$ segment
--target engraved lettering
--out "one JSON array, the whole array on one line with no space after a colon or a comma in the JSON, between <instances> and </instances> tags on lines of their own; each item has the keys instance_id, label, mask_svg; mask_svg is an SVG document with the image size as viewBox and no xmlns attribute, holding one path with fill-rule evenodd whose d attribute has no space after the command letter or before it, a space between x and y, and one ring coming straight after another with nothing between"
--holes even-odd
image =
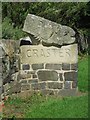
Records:
<instances>
[{"instance_id":1,"label":"engraved lettering","mask_svg":"<svg viewBox=\"0 0 90 120\"><path fill-rule=\"evenodd\" d=\"M57 53L57 49L52 49L54 53L55 57Z\"/></svg>"},{"instance_id":2,"label":"engraved lettering","mask_svg":"<svg viewBox=\"0 0 90 120\"><path fill-rule=\"evenodd\" d=\"M40 55L44 57L45 57L45 54L43 49L41 49L41 54Z\"/></svg>"},{"instance_id":3,"label":"engraved lettering","mask_svg":"<svg viewBox=\"0 0 90 120\"><path fill-rule=\"evenodd\" d=\"M46 50L47 54L46 57L49 57L50 55L50 49L48 49Z\"/></svg>"},{"instance_id":4,"label":"engraved lettering","mask_svg":"<svg viewBox=\"0 0 90 120\"><path fill-rule=\"evenodd\" d=\"M70 49L65 49L66 51L66 55L67 53L70 58Z\"/></svg>"},{"instance_id":5,"label":"engraved lettering","mask_svg":"<svg viewBox=\"0 0 90 120\"><path fill-rule=\"evenodd\" d=\"M27 49L27 56L30 57L32 56L30 48L28 51Z\"/></svg>"},{"instance_id":6,"label":"engraved lettering","mask_svg":"<svg viewBox=\"0 0 90 120\"><path fill-rule=\"evenodd\" d=\"M59 57L63 57L63 51L59 50Z\"/></svg>"},{"instance_id":7,"label":"engraved lettering","mask_svg":"<svg viewBox=\"0 0 90 120\"><path fill-rule=\"evenodd\" d=\"M38 57L38 50L37 49L33 49L33 52L34 56Z\"/></svg>"}]
</instances>

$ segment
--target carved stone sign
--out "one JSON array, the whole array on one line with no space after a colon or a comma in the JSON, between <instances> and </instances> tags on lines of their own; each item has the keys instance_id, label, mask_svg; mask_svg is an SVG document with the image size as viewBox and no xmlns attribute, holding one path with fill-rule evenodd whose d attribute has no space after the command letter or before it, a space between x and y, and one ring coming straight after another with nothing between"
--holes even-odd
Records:
<instances>
[{"instance_id":1,"label":"carved stone sign","mask_svg":"<svg viewBox=\"0 0 90 120\"><path fill-rule=\"evenodd\" d=\"M74 45L63 46L60 48L58 48L53 46L49 47L46 47L42 45L39 45L35 46L37 45L29 46L21 46L21 63L24 64L28 64L43 63L76 63L77 61L77 44L72 44Z\"/></svg>"}]
</instances>

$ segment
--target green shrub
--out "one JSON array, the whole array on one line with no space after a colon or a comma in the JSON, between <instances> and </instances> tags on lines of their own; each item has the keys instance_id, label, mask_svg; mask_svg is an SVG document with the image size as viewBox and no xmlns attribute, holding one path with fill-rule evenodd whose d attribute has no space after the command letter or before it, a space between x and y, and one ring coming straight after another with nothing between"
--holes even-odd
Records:
<instances>
[{"instance_id":1,"label":"green shrub","mask_svg":"<svg viewBox=\"0 0 90 120\"><path fill-rule=\"evenodd\" d=\"M2 38L5 39L10 39L17 40L23 37L25 37L26 33L25 33L20 29L17 27L14 28L12 22L9 18L5 17L2 23Z\"/></svg>"}]
</instances>

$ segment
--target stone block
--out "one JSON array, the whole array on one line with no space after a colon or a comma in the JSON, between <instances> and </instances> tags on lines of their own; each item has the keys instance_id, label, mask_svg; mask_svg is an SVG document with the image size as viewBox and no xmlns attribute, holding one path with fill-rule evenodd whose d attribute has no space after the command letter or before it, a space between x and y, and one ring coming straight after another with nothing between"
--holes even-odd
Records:
<instances>
[{"instance_id":1,"label":"stone block","mask_svg":"<svg viewBox=\"0 0 90 120\"><path fill-rule=\"evenodd\" d=\"M30 65L28 64L23 64L22 66L22 70L29 70L30 69Z\"/></svg>"},{"instance_id":2,"label":"stone block","mask_svg":"<svg viewBox=\"0 0 90 120\"><path fill-rule=\"evenodd\" d=\"M64 84L64 89L71 89L71 82L69 81L65 81Z\"/></svg>"},{"instance_id":3,"label":"stone block","mask_svg":"<svg viewBox=\"0 0 90 120\"><path fill-rule=\"evenodd\" d=\"M72 84L72 88L77 88L77 81L73 81Z\"/></svg>"},{"instance_id":4,"label":"stone block","mask_svg":"<svg viewBox=\"0 0 90 120\"><path fill-rule=\"evenodd\" d=\"M34 83L36 84L32 84L31 87L32 90L39 90L40 88L38 83Z\"/></svg>"},{"instance_id":5,"label":"stone block","mask_svg":"<svg viewBox=\"0 0 90 120\"><path fill-rule=\"evenodd\" d=\"M44 69L44 64L32 64L32 69L35 70L40 69Z\"/></svg>"},{"instance_id":6,"label":"stone block","mask_svg":"<svg viewBox=\"0 0 90 120\"><path fill-rule=\"evenodd\" d=\"M2 65L2 58L0 58L0 65Z\"/></svg>"},{"instance_id":7,"label":"stone block","mask_svg":"<svg viewBox=\"0 0 90 120\"><path fill-rule=\"evenodd\" d=\"M7 93L8 94L18 93L21 92L21 83L16 83L15 85L11 87Z\"/></svg>"},{"instance_id":8,"label":"stone block","mask_svg":"<svg viewBox=\"0 0 90 120\"><path fill-rule=\"evenodd\" d=\"M23 84L21 88L22 91L30 90L30 85L28 84Z\"/></svg>"},{"instance_id":9,"label":"stone block","mask_svg":"<svg viewBox=\"0 0 90 120\"><path fill-rule=\"evenodd\" d=\"M23 84L27 83L27 80L23 80L19 83L25 83Z\"/></svg>"},{"instance_id":10,"label":"stone block","mask_svg":"<svg viewBox=\"0 0 90 120\"><path fill-rule=\"evenodd\" d=\"M62 70L70 70L70 64L64 63L62 65Z\"/></svg>"},{"instance_id":11,"label":"stone block","mask_svg":"<svg viewBox=\"0 0 90 120\"><path fill-rule=\"evenodd\" d=\"M77 70L78 68L78 64L76 62L75 64L71 64L71 70Z\"/></svg>"},{"instance_id":12,"label":"stone block","mask_svg":"<svg viewBox=\"0 0 90 120\"><path fill-rule=\"evenodd\" d=\"M77 73L78 72L66 72L64 73L65 81L77 81L77 76L78 78Z\"/></svg>"},{"instance_id":13,"label":"stone block","mask_svg":"<svg viewBox=\"0 0 90 120\"><path fill-rule=\"evenodd\" d=\"M48 80L53 81L57 81L58 79L58 73L55 71L51 71L41 70L43 71L39 71L37 72L38 76L38 79L42 81L50 81Z\"/></svg>"},{"instance_id":14,"label":"stone block","mask_svg":"<svg viewBox=\"0 0 90 120\"><path fill-rule=\"evenodd\" d=\"M46 85L46 83L44 81L43 83L39 83L31 84L31 89L36 90L38 90L45 89Z\"/></svg>"},{"instance_id":15,"label":"stone block","mask_svg":"<svg viewBox=\"0 0 90 120\"><path fill-rule=\"evenodd\" d=\"M31 74L21 74L20 77L20 79L24 79L31 78Z\"/></svg>"},{"instance_id":16,"label":"stone block","mask_svg":"<svg viewBox=\"0 0 90 120\"><path fill-rule=\"evenodd\" d=\"M2 65L0 65L0 73L2 73Z\"/></svg>"},{"instance_id":17,"label":"stone block","mask_svg":"<svg viewBox=\"0 0 90 120\"><path fill-rule=\"evenodd\" d=\"M34 83L38 83L38 79L31 79L27 81L29 82L27 83L33 84Z\"/></svg>"},{"instance_id":18,"label":"stone block","mask_svg":"<svg viewBox=\"0 0 90 120\"><path fill-rule=\"evenodd\" d=\"M61 72L59 75L60 81L63 81L63 77Z\"/></svg>"},{"instance_id":19,"label":"stone block","mask_svg":"<svg viewBox=\"0 0 90 120\"><path fill-rule=\"evenodd\" d=\"M75 96L77 93L77 89L73 89L75 88L71 89L65 89L59 90L59 91L57 95L64 96Z\"/></svg>"},{"instance_id":20,"label":"stone block","mask_svg":"<svg viewBox=\"0 0 90 120\"><path fill-rule=\"evenodd\" d=\"M62 89L63 85L62 83L56 82L48 82L47 88L48 87L50 89Z\"/></svg>"},{"instance_id":21,"label":"stone block","mask_svg":"<svg viewBox=\"0 0 90 120\"><path fill-rule=\"evenodd\" d=\"M53 90L49 90L45 89L40 91L41 94L46 96L47 95L54 95L54 91Z\"/></svg>"},{"instance_id":22,"label":"stone block","mask_svg":"<svg viewBox=\"0 0 90 120\"><path fill-rule=\"evenodd\" d=\"M74 38L75 34L75 31L71 28L67 26L64 26L59 24L43 18L38 16L36 16L32 14L28 14L26 18L23 30L28 33L31 34L36 37L38 36L39 39L43 41L42 42L53 45L53 44L58 45L68 44L76 42L75 41L75 39L72 39L72 35ZM37 38L36 41L38 41Z\"/></svg>"},{"instance_id":23,"label":"stone block","mask_svg":"<svg viewBox=\"0 0 90 120\"><path fill-rule=\"evenodd\" d=\"M32 78L33 76L33 78L37 78L37 75L33 74Z\"/></svg>"},{"instance_id":24,"label":"stone block","mask_svg":"<svg viewBox=\"0 0 90 120\"><path fill-rule=\"evenodd\" d=\"M61 64L46 64L45 69L52 69L57 70L61 70Z\"/></svg>"}]
</instances>

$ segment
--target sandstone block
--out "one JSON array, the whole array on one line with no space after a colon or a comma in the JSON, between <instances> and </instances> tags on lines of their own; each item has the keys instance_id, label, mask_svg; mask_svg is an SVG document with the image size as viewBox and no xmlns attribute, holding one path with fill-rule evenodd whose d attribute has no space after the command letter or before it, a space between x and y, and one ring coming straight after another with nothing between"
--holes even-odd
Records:
<instances>
[{"instance_id":1,"label":"sandstone block","mask_svg":"<svg viewBox=\"0 0 90 120\"><path fill-rule=\"evenodd\" d=\"M48 80L53 81L57 81L58 79L58 73L55 71L51 71L41 70L43 71L39 71L37 72L39 80L42 81L50 81Z\"/></svg>"}]
</instances>

